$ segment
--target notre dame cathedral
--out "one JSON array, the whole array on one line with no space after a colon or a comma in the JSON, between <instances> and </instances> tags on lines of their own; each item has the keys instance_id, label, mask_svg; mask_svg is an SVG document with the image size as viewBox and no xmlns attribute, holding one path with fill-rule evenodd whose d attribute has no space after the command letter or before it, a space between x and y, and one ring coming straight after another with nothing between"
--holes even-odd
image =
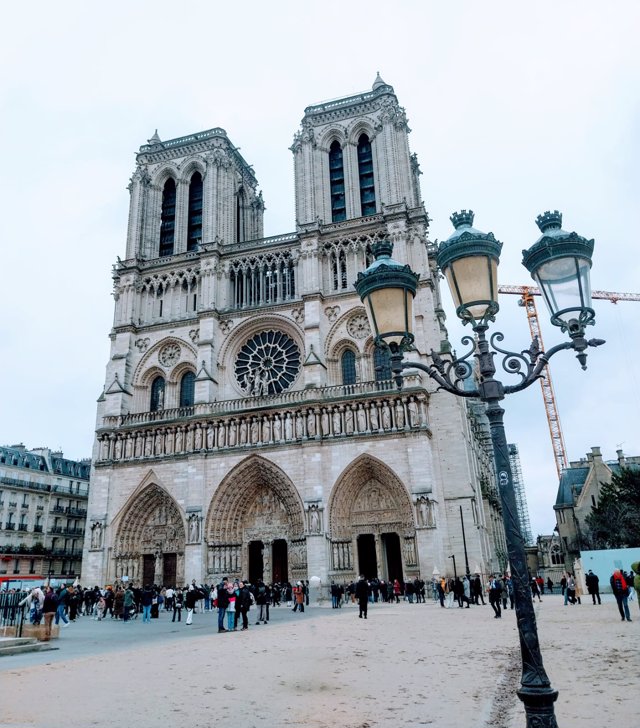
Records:
<instances>
[{"instance_id":1,"label":"notre dame cathedral","mask_svg":"<svg viewBox=\"0 0 640 728\"><path fill-rule=\"evenodd\" d=\"M406 375L402 392L394 388L385 354L375 348L363 306L352 284L372 259L372 245L383 238L394 242L394 256L421 274L414 308L417 357L449 349L440 299L439 279L428 238L428 217L421 199L418 161L409 149L407 118L392 88L378 76L371 90L306 108L291 148L295 164L295 232L263 237L264 202L253 170L220 127L162 142L157 133L140 148L130 186L130 207L125 254L113 268L115 311L104 392L99 399L82 579L85 584L103 584L127 577L136 583L182 584L194 579L210 583L225 575L277 581L319 578L324 585L358 576L430 579L433 573L452 574L451 554L463 565L463 532L472 572L497 569L503 535L492 492L494 478L485 436L463 401L442 392L419 373Z\"/></svg>"}]
</instances>

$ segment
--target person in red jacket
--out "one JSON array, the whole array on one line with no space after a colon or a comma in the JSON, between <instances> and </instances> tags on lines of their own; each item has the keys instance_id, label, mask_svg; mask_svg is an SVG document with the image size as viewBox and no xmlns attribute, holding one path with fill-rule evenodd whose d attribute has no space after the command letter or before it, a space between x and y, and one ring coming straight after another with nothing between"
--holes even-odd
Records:
<instances>
[{"instance_id":1,"label":"person in red jacket","mask_svg":"<svg viewBox=\"0 0 640 728\"><path fill-rule=\"evenodd\" d=\"M629 588L623 574L620 570L615 570L610 578L610 582L614 596L615 596L619 611L621 616L621 620L631 622L630 612L628 605Z\"/></svg>"}]
</instances>

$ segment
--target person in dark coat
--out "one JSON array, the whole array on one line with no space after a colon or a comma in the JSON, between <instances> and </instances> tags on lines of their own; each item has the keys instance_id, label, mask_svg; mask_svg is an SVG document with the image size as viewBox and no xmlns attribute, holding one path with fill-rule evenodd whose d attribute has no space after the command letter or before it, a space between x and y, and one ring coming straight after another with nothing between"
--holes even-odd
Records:
<instances>
[{"instance_id":1,"label":"person in dark coat","mask_svg":"<svg viewBox=\"0 0 640 728\"><path fill-rule=\"evenodd\" d=\"M369 594L369 586L364 576L360 576L358 583L356 584L355 593L359 606L359 617L367 619L367 614Z\"/></svg>"},{"instance_id":2,"label":"person in dark coat","mask_svg":"<svg viewBox=\"0 0 640 728\"><path fill-rule=\"evenodd\" d=\"M601 600L599 592L599 577L590 570L586 576L586 584L588 593L592 596L592 600L594 605L596 605L596 598L597 600L597 604L601 605Z\"/></svg>"},{"instance_id":3,"label":"person in dark coat","mask_svg":"<svg viewBox=\"0 0 640 728\"><path fill-rule=\"evenodd\" d=\"M252 602L252 595L247 585L242 581L240 581L238 594L236 598L236 614L239 613L242 619L242 626L241 630L248 630L248 615Z\"/></svg>"}]
</instances>

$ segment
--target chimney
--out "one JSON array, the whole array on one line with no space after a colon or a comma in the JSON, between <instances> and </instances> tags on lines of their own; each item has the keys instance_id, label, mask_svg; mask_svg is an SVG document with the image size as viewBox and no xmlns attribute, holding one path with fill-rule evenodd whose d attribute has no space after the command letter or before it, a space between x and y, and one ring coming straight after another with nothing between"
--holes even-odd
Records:
<instances>
[{"instance_id":1,"label":"chimney","mask_svg":"<svg viewBox=\"0 0 640 728\"><path fill-rule=\"evenodd\" d=\"M602 461L601 449L600 447L592 446L591 451L591 453L593 461Z\"/></svg>"},{"instance_id":2,"label":"chimney","mask_svg":"<svg viewBox=\"0 0 640 728\"><path fill-rule=\"evenodd\" d=\"M619 449L616 452L618 463L621 467L625 467L626 465L626 460L624 455L623 450Z\"/></svg>"}]
</instances>

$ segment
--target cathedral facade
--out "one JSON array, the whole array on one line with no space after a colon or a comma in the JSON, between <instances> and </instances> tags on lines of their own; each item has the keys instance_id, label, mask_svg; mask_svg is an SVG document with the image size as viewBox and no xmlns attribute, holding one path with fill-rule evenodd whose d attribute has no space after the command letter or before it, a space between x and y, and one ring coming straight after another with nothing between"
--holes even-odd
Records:
<instances>
[{"instance_id":1,"label":"cathedral facade","mask_svg":"<svg viewBox=\"0 0 640 728\"><path fill-rule=\"evenodd\" d=\"M104 391L99 400L82 582L103 584L127 577L137 583L182 584L194 579L211 583L225 575L279 582L318 577L323 584L357 577L406 578L452 572L452 554L463 564L463 534L471 569L485 572L497 566L465 402L439 391L421 373L408 371L402 391L395 389L384 353L374 347L365 312L352 284L372 259L372 245L383 238L394 242L394 256L421 274L415 304L416 358L449 350L440 299L439 281L428 237L428 218L420 196L418 162L409 150L407 118L392 89L378 77L371 91L308 107L291 147L295 165L295 233L263 237L264 205L255 174L221 128L162 142L157 133L140 149L130 187L130 209L125 256L113 267L115 311Z\"/></svg>"}]
</instances>

